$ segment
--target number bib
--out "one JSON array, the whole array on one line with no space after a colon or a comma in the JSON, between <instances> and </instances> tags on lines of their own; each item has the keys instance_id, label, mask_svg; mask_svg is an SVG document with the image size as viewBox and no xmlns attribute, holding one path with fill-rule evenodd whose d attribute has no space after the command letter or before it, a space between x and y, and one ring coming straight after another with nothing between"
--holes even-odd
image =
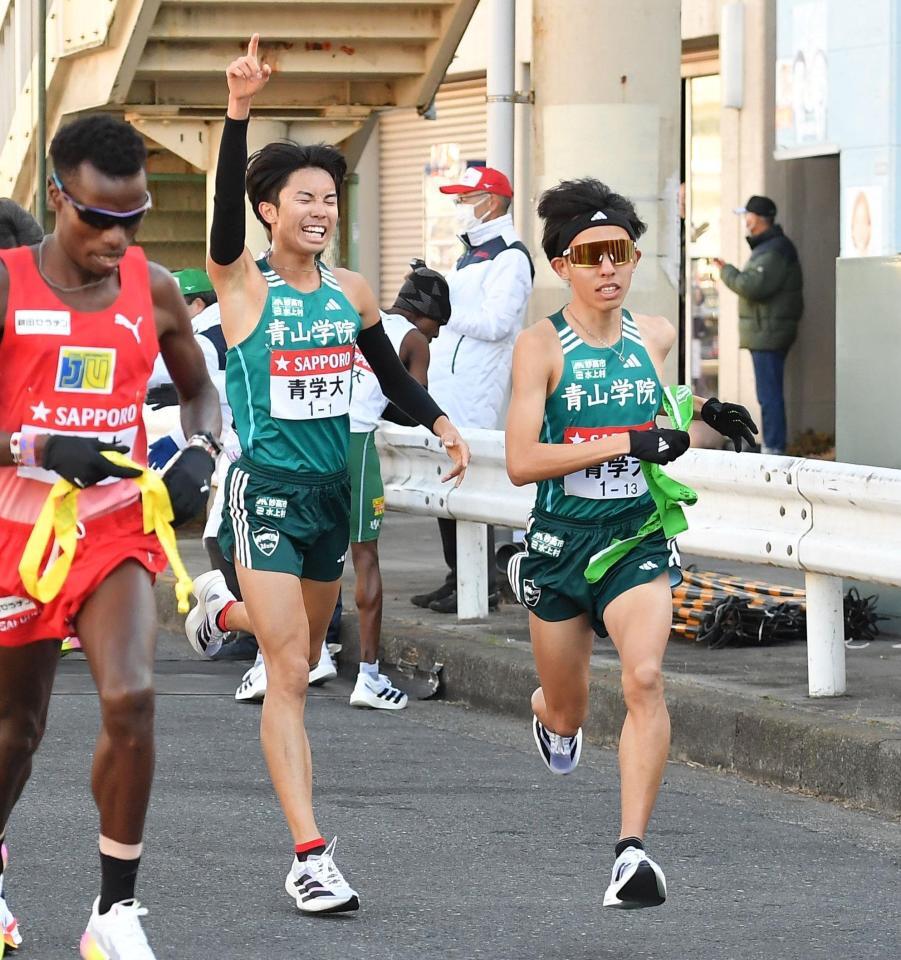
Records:
<instances>
[{"instance_id":1,"label":"number bib","mask_svg":"<svg viewBox=\"0 0 901 960\"><path fill-rule=\"evenodd\" d=\"M648 488L639 459L626 455L601 464L589 466L564 477L564 491L566 495L595 500L617 500L637 497L647 492ZM617 427L579 428L571 427L564 430L564 442L576 444L599 439L631 430L649 430L655 425L649 422L645 424Z\"/></svg>"},{"instance_id":2,"label":"number bib","mask_svg":"<svg viewBox=\"0 0 901 960\"><path fill-rule=\"evenodd\" d=\"M350 378L354 349L353 344L302 350L273 350L270 359L270 414L275 418L290 420L315 420L348 414L350 395Z\"/></svg>"}]
</instances>

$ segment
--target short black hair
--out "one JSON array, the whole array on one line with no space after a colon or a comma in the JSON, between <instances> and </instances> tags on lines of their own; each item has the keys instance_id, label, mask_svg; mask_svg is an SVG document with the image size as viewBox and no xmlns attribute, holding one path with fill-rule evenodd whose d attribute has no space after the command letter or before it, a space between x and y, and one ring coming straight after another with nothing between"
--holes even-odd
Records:
<instances>
[{"instance_id":1,"label":"short black hair","mask_svg":"<svg viewBox=\"0 0 901 960\"><path fill-rule=\"evenodd\" d=\"M269 233L270 227L259 212L259 203L268 202L277 206L280 193L291 174L298 169L311 168L322 169L333 178L339 199L347 167L345 158L336 147L322 143L307 145L301 145L289 140L271 142L250 156L246 174L246 189L254 214Z\"/></svg>"},{"instance_id":2,"label":"short black hair","mask_svg":"<svg viewBox=\"0 0 901 960\"><path fill-rule=\"evenodd\" d=\"M136 175L146 167L147 153L145 143L134 127L107 114L97 113L80 118L60 128L51 142L50 153L55 171L61 175L72 173L83 163L87 162L101 173L113 178L123 178Z\"/></svg>"},{"instance_id":3,"label":"short black hair","mask_svg":"<svg viewBox=\"0 0 901 960\"><path fill-rule=\"evenodd\" d=\"M200 299L204 304L206 308L218 302L218 298L216 292L212 290L188 294L184 294L183 296L186 303L189 307L196 299Z\"/></svg>"},{"instance_id":4,"label":"short black hair","mask_svg":"<svg viewBox=\"0 0 901 960\"><path fill-rule=\"evenodd\" d=\"M31 214L11 199L3 198L0 202L0 249L7 249L22 246L28 246L40 242L43 236L43 232L40 226Z\"/></svg>"},{"instance_id":5,"label":"short black hair","mask_svg":"<svg viewBox=\"0 0 901 960\"><path fill-rule=\"evenodd\" d=\"M647 226L639 217L632 202L595 178L584 178L564 181L542 193L537 210L539 217L545 221L542 239L542 246L549 261L559 255L556 241L563 227L576 218L599 210L616 212L630 224L636 238L646 232Z\"/></svg>"}]
</instances>

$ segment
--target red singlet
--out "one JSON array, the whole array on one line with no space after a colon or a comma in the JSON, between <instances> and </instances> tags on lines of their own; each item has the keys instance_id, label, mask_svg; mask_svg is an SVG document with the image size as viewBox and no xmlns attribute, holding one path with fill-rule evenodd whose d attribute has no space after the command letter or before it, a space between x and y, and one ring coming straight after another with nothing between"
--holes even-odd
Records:
<instances>
[{"instance_id":1,"label":"red singlet","mask_svg":"<svg viewBox=\"0 0 901 960\"><path fill-rule=\"evenodd\" d=\"M119 265L120 292L108 309L81 313L64 304L39 275L32 249L25 247L0 252L9 275L9 292L0 352L0 430L27 434L63 434L94 437L126 444L131 458L143 465L148 461L142 407L150 374L159 351L147 263L141 248L131 246ZM79 606L107 573L131 556L155 573L166 566L156 536L141 533L139 491L131 480L109 480L79 493L79 517L86 529L61 595L45 607L28 598L16 572L27 537L57 474L35 467L0 467L0 646L65 635ZM91 544L92 528L100 537ZM98 526L97 521L115 513Z\"/></svg>"}]
</instances>

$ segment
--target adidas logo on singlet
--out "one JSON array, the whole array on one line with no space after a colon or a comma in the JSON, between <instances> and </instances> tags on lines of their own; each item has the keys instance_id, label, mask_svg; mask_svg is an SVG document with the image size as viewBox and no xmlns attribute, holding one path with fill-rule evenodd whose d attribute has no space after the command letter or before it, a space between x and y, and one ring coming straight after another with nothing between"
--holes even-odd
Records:
<instances>
[{"instance_id":1,"label":"adidas logo on singlet","mask_svg":"<svg viewBox=\"0 0 901 960\"><path fill-rule=\"evenodd\" d=\"M627 368L635 368L641 366L641 361L632 353L625 361L623 365Z\"/></svg>"},{"instance_id":2,"label":"adidas logo on singlet","mask_svg":"<svg viewBox=\"0 0 901 960\"><path fill-rule=\"evenodd\" d=\"M325 309L327 311L332 311L341 310L341 306L334 298L330 298L326 304Z\"/></svg>"}]
</instances>

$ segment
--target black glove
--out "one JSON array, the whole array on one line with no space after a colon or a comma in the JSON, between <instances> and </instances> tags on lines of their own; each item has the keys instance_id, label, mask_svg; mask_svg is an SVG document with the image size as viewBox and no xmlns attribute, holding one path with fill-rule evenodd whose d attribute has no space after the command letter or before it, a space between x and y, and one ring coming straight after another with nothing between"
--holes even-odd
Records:
<instances>
[{"instance_id":1,"label":"black glove","mask_svg":"<svg viewBox=\"0 0 901 960\"><path fill-rule=\"evenodd\" d=\"M207 503L210 487L210 482L215 466L215 461L206 450L199 447L189 446L184 449L162 476L168 490L174 516L173 525L177 527L197 516Z\"/></svg>"},{"instance_id":2,"label":"black glove","mask_svg":"<svg viewBox=\"0 0 901 960\"><path fill-rule=\"evenodd\" d=\"M167 383L152 388L148 390L145 401L154 411L166 407L179 405L180 401L177 391L173 383Z\"/></svg>"},{"instance_id":3,"label":"black glove","mask_svg":"<svg viewBox=\"0 0 901 960\"><path fill-rule=\"evenodd\" d=\"M709 398L703 406L701 412L702 419L715 430L732 441L736 452L740 452L743 439L751 446L756 446L754 435L758 434L758 429L745 406L728 402L722 402L715 398Z\"/></svg>"},{"instance_id":4,"label":"black glove","mask_svg":"<svg viewBox=\"0 0 901 960\"><path fill-rule=\"evenodd\" d=\"M142 471L114 464L102 455L102 451L113 451L126 454L129 448L123 444L104 442L95 438L59 435L53 435L47 440L44 450L42 466L57 473L82 489L95 484L109 477L124 478L139 477Z\"/></svg>"},{"instance_id":5,"label":"black glove","mask_svg":"<svg viewBox=\"0 0 901 960\"><path fill-rule=\"evenodd\" d=\"M683 454L690 445L690 438L688 432L663 428L654 428L646 431L628 430L630 441L630 455L640 460L660 464L667 464Z\"/></svg>"}]
</instances>

